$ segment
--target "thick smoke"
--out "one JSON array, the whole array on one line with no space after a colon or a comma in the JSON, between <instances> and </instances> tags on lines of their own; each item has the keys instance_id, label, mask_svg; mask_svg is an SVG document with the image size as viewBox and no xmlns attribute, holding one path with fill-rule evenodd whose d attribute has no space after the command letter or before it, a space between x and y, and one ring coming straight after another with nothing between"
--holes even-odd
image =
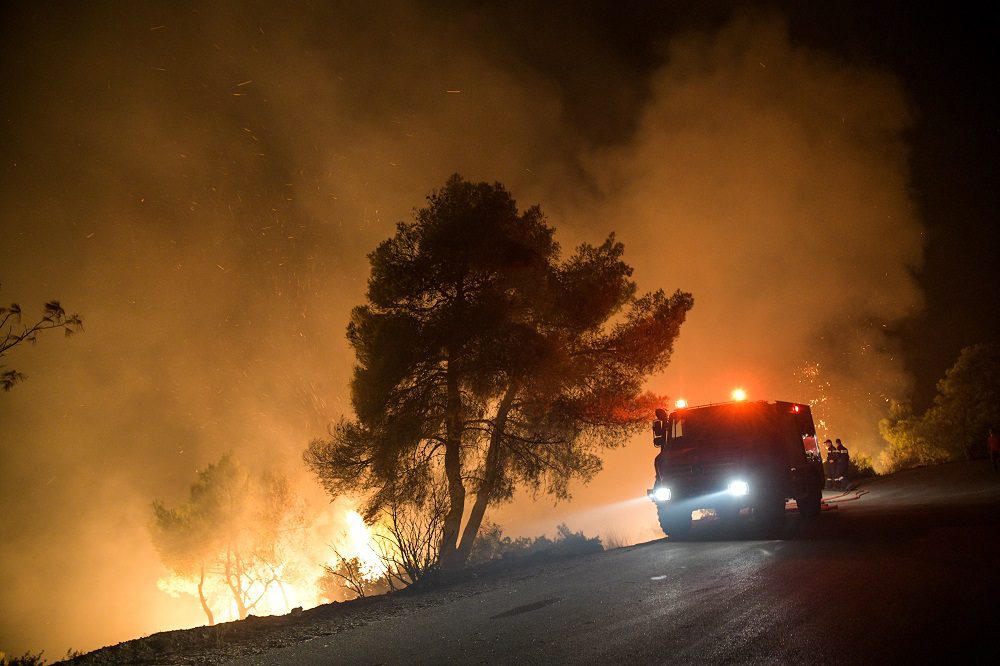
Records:
<instances>
[{"instance_id":1,"label":"thick smoke","mask_svg":"<svg viewBox=\"0 0 1000 666\"><path fill-rule=\"evenodd\" d=\"M3 69L5 96L2 225L3 297L31 308L53 297L85 316L86 333L67 341L42 336L36 348L17 349L4 361L29 375L28 381L1 397L4 483L0 492L4 537L0 553L0 580L5 591L0 648L13 653L44 647L50 657L202 620L196 601L172 601L155 587L162 570L146 532L153 498L178 505L199 470L230 450L252 470L265 466L289 475L320 509L327 502L300 462L307 441L325 434L328 423L350 410L347 385L353 360L343 336L351 307L363 301L368 252L454 171L472 179L500 180L531 201L545 201L544 189L529 183L558 170L565 154L559 104L549 84L501 59L486 60L454 16L425 15L412 3L385 4L376 12L345 7L289 13L262 6L195 10L166 3L122 14L118 6L92 6L67 12L24 9L4 23L9 35Z\"/></svg>"},{"instance_id":2,"label":"thick smoke","mask_svg":"<svg viewBox=\"0 0 1000 666\"><path fill-rule=\"evenodd\" d=\"M611 194L606 215L617 228L629 230L631 246L650 250L632 254L641 281L648 284L679 284L696 294L696 306L684 330L675 361L660 387L697 403L727 399L730 388L742 384L754 396L800 400L830 398L817 411L852 441L871 431L871 405L905 392L907 381L892 354L885 329L922 305L913 276L922 258L921 228L909 195L905 133L911 117L900 87L885 73L850 68L832 58L791 45L782 19L736 18L718 34L681 36L670 43L666 66L654 76L654 92L636 137L628 146L599 154L593 161ZM872 453L875 441L856 442ZM829 388L818 392L810 378Z\"/></svg>"},{"instance_id":3,"label":"thick smoke","mask_svg":"<svg viewBox=\"0 0 1000 666\"><path fill-rule=\"evenodd\" d=\"M603 198L566 216L597 234L603 224L619 231L642 289L681 287L694 293L695 306L684 325L669 369L649 383L652 390L697 404L728 400L733 387L746 388L750 398L811 401L821 436L840 437L854 451L874 455L881 449L876 426L889 398L906 395L910 384L888 334L895 323L923 306L913 275L922 258L922 229L909 193L905 134L911 117L903 91L887 73L850 67L837 59L791 44L785 22L777 16L737 16L719 32L686 34L669 42L663 67L652 75L652 97L643 110L635 137L625 145L593 152L587 162L591 176L602 186ZM580 500L568 508L543 503L523 529L539 532L563 518L587 531L629 541L658 536L649 505L628 500L651 485L653 449L648 434L608 456L601 477L576 493ZM523 504L501 511L501 523L524 515Z\"/></svg>"},{"instance_id":4,"label":"thick smoke","mask_svg":"<svg viewBox=\"0 0 1000 666\"><path fill-rule=\"evenodd\" d=\"M150 501L182 502L196 471L231 450L247 465L290 475L315 507L326 501L299 462L304 445L350 408L347 387L353 360L343 336L350 308L363 300L369 251L451 174L504 183L524 206L541 203L565 248L617 232L642 288L686 289L697 300L669 368L650 388L698 402L724 399L734 382L744 384L753 397L829 398L826 415L836 437L871 431L881 397L905 390L905 379L887 349L883 328L920 305L910 274L921 258L920 231L908 193L904 133L909 118L903 95L891 78L791 45L780 19L739 18L716 34L691 34L670 41L640 114L619 121L638 128L626 144L612 148L586 141L578 120L595 112L568 107L559 81L528 65L485 20L402 2L371 11L347 8L297 10L153 7L128 11L95 5L68 13L26 9L5 21L3 161L0 165L0 297L31 310L54 297L85 316L86 333L66 341L43 336L36 347L16 350L3 360L30 377L0 399L3 540L0 546L0 650L46 649L49 657L201 621L196 603L170 599L155 587L163 571L147 534ZM652 449L643 437L612 456L594 486L578 489L573 505L513 505L496 517L511 533L541 533L562 520L593 535L606 528L604 505L642 494L651 477ZM618 71L613 53L583 30L571 42L594 62L607 96L637 99L635 72ZM632 539L651 533L652 507L632 504L624 516Z\"/></svg>"}]
</instances>

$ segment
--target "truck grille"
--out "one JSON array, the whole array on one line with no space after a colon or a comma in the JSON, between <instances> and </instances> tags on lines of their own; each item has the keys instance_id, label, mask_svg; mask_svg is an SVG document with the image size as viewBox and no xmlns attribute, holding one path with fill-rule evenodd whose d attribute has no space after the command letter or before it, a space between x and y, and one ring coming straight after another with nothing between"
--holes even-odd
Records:
<instances>
[{"instance_id":1,"label":"truck grille","mask_svg":"<svg viewBox=\"0 0 1000 666\"><path fill-rule=\"evenodd\" d=\"M725 485L737 473L737 464L730 462L715 462L711 463L696 463L688 465L671 466L669 473L664 480L672 489L684 495L696 494L724 489Z\"/></svg>"}]
</instances>

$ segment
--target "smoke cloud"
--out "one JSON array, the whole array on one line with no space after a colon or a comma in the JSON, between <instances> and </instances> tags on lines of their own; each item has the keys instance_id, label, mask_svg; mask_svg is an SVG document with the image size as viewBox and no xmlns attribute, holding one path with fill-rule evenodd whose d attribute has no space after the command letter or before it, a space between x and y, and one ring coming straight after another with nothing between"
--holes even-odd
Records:
<instances>
[{"instance_id":1,"label":"smoke cloud","mask_svg":"<svg viewBox=\"0 0 1000 666\"><path fill-rule=\"evenodd\" d=\"M923 300L913 275L922 262L922 227L910 195L905 133L912 119L905 93L887 72L862 69L791 43L785 19L776 15L738 14L717 33L693 32L676 37L665 46L665 64L651 75L651 96L641 112L634 137L624 145L594 150L585 162L602 195L566 216L596 234L603 223L619 231L641 289L680 287L693 293L696 303L684 325L669 369L649 382L653 391L698 404L728 400L733 387L744 387L750 398L810 401L821 437L841 438L855 452L875 456L882 447L876 426L890 398L905 396L911 385L890 335L894 324L920 310ZM655 525L637 519L652 510L627 498L643 493L653 480L651 436L643 436L607 457L603 474L578 495L588 507L541 505L530 524L536 531L564 517L596 533L616 525L608 535L629 541L660 536ZM501 511L502 523L524 513L520 505Z\"/></svg>"},{"instance_id":2,"label":"smoke cloud","mask_svg":"<svg viewBox=\"0 0 1000 666\"><path fill-rule=\"evenodd\" d=\"M906 380L886 338L886 328L922 305L913 276L922 258L921 226L909 194L905 135L911 116L901 88L885 73L850 68L834 59L792 45L782 19L737 17L718 34L681 36L670 44L666 66L654 76L653 98L644 111L638 135L628 146L601 153L592 161L612 195L606 213L618 228L628 229L632 246L649 250L632 255L641 281L681 285L695 294L697 303L680 341L677 358L661 386L696 403L726 399L731 387L743 384L752 396L847 401L851 404L821 404L821 413L857 440L870 416L867 404L906 392ZM817 373L827 390L821 395L802 382Z\"/></svg>"},{"instance_id":3,"label":"smoke cloud","mask_svg":"<svg viewBox=\"0 0 1000 666\"><path fill-rule=\"evenodd\" d=\"M684 33L664 43L661 67L637 77L593 31L569 24L559 34L592 68L593 103L578 107L579 93L537 67L484 17L426 4L394 1L374 10L338 6L277 12L268 5L191 9L167 3L122 12L111 4L59 10L25 9L4 21L2 161L0 165L0 299L19 302L28 313L52 297L85 316L86 333L67 340L41 336L37 346L13 351L4 361L30 377L0 399L0 516L1 650L45 649L48 657L203 621L195 599L171 599L155 586L164 571L149 540L150 501L183 502L196 471L230 450L246 465L288 475L316 511L333 511L300 462L304 446L350 407L347 387L353 360L343 335L351 307L364 301L368 252L452 173L506 184L523 207L540 202L565 248L617 232L642 289L685 289L696 297L670 367L649 388L698 403L722 400L739 383L755 398L814 400L832 435L874 453L874 425L887 397L905 393L907 382L886 333L922 303L911 274L921 264L921 228L909 193L905 134L911 119L904 92L888 73L855 67L793 43L780 16L736 16L719 31ZM632 539L656 537L653 507L634 502L652 479L649 439L641 437L610 455L602 475L567 505L521 498L494 516L512 534L550 532L557 522L600 535L614 519ZM606 109L628 139L611 144L592 128Z\"/></svg>"}]
</instances>

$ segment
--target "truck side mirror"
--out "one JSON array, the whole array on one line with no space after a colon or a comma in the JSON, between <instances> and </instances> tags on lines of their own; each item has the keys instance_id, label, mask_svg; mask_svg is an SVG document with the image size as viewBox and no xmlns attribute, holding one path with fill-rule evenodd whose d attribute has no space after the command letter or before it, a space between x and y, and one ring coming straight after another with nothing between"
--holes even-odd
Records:
<instances>
[{"instance_id":1,"label":"truck side mirror","mask_svg":"<svg viewBox=\"0 0 1000 666\"><path fill-rule=\"evenodd\" d=\"M657 447L662 447L666 442L667 421L663 420L654 420L652 426L654 435L653 440L653 445Z\"/></svg>"}]
</instances>

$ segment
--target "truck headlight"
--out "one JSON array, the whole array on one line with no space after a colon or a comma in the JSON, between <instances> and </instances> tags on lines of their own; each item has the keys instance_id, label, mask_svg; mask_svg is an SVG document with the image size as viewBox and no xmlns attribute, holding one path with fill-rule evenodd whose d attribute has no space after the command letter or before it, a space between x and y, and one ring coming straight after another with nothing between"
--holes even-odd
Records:
<instances>
[{"instance_id":1,"label":"truck headlight","mask_svg":"<svg viewBox=\"0 0 1000 666\"><path fill-rule=\"evenodd\" d=\"M742 480L733 480L728 484L727 492L734 497L746 496L749 492L749 486L747 482Z\"/></svg>"},{"instance_id":2,"label":"truck headlight","mask_svg":"<svg viewBox=\"0 0 1000 666\"><path fill-rule=\"evenodd\" d=\"M660 486L654 489L650 494L652 499L657 502L665 502L671 500L671 492L669 488Z\"/></svg>"}]
</instances>

